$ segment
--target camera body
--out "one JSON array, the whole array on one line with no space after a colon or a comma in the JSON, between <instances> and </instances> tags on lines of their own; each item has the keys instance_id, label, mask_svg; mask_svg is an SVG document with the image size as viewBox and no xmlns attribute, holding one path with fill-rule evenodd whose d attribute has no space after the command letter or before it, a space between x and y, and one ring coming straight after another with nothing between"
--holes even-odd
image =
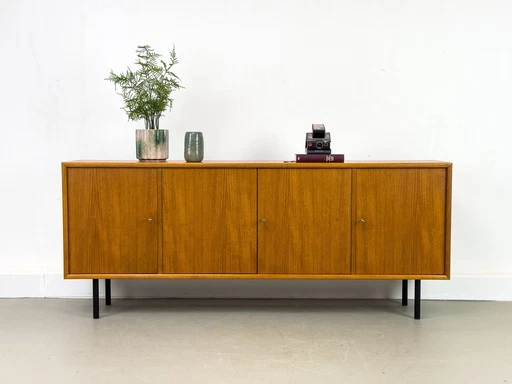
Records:
<instances>
[{"instance_id":1,"label":"camera body","mask_svg":"<svg viewBox=\"0 0 512 384\"><path fill-rule=\"evenodd\" d=\"M306 135L306 143L305 145L307 154L331 154L331 142L330 133L325 131L325 126L322 124L312 124L312 132L308 132Z\"/></svg>"}]
</instances>

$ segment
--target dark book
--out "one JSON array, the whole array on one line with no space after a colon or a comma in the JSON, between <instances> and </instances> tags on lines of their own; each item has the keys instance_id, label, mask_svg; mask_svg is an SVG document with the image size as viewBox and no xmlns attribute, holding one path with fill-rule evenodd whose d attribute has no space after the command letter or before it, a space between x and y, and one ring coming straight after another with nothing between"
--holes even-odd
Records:
<instances>
[{"instance_id":1,"label":"dark book","mask_svg":"<svg viewBox=\"0 0 512 384\"><path fill-rule=\"evenodd\" d=\"M343 163L344 161L344 154L296 154L296 162L334 162Z\"/></svg>"}]
</instances>

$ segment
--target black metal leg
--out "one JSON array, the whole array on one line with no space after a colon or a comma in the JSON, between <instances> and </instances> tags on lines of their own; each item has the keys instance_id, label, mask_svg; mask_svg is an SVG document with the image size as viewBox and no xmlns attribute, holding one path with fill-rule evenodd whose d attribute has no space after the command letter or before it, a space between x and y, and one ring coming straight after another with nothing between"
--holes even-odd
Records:
<instances>
[{"instance_id":1,"label":"black metal leg","mask_svg":"<svg viewBox=\"0 0 512 384\"><path fill-rule=\"evenodd\" d=\"M408 280L403 280L402 283L402 306L407 306L408 304Z\"/></svg>"},{"instance_id":2,"label":"black metal leg","mask_svg":"<svg viewBox=\"0 0 512 384\"><path fill-rule=\"evenodd\" d=\"M111 281L110 279L106 279L105 282L105 303L107 306L111 305Z\"/></svg>"},{"instance_id":3,"label":"black metal leg","mask_svg":"<svg viewBox=\"0 0 512 384\"><path fill-rule=\"evenodd\" d=\"M421 280L415 280L415 289L414 308L414 319L420 319L420 314L421 294Z\"/></svg>"},{"instance_id":4,"label":"black metal leg","mask_svg":"<svg viewBox=\"0 0 512 384\"><path fill-rule=\"evenodd\" d=\"M99 319L99 280L97 279L93 279L93 318L95 319Z\"/></svg>"}]
</instances>

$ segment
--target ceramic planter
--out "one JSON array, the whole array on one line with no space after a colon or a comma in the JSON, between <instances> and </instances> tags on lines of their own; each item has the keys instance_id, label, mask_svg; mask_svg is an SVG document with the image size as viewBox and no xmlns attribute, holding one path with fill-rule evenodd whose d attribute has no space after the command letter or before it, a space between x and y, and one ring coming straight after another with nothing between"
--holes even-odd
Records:
<instances>
[{"instance_id":1,"label":"ceramic planter","mask_svg":"<svg viewBox=\"0 0 512 384\"><path fill-rule=\"evenodd\" d=\"M141 161L167 161L169 153L168 144L168 130L154 129L136 129L136 157Z\"/></svg>"}]
</instances>

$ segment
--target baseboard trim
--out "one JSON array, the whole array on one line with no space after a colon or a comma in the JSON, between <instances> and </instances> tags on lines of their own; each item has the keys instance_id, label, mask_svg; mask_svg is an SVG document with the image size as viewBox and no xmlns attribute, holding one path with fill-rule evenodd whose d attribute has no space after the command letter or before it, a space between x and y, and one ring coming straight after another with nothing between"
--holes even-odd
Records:
<instances>
[{"instance_id":1,"label":"baseboard trim","mask_svg":"<svg viewBox=\"0 0 512 384\"><path fill-rule=\"evenodd\" d=\"M112 281L112 297L117 298L266 298L287 299L291 298L304 299L308 298L325 299L401 299L401 283L397 281L367 280L363 281L329 280L204 280L197 279L187 280L123 280ZM471 300L512 301L512 276L452 275L451 281L422 281L422 299L445 300ZM92 294L92 285L90 280L64 280L62 274L55 273L43 274L0 274L0 298L42 297L55 298L90 298ZM409 296L413 298L414 288L410 281ZM104 284L100 284L100 294L103 295Z\"/></svg>"}]
</instances>

